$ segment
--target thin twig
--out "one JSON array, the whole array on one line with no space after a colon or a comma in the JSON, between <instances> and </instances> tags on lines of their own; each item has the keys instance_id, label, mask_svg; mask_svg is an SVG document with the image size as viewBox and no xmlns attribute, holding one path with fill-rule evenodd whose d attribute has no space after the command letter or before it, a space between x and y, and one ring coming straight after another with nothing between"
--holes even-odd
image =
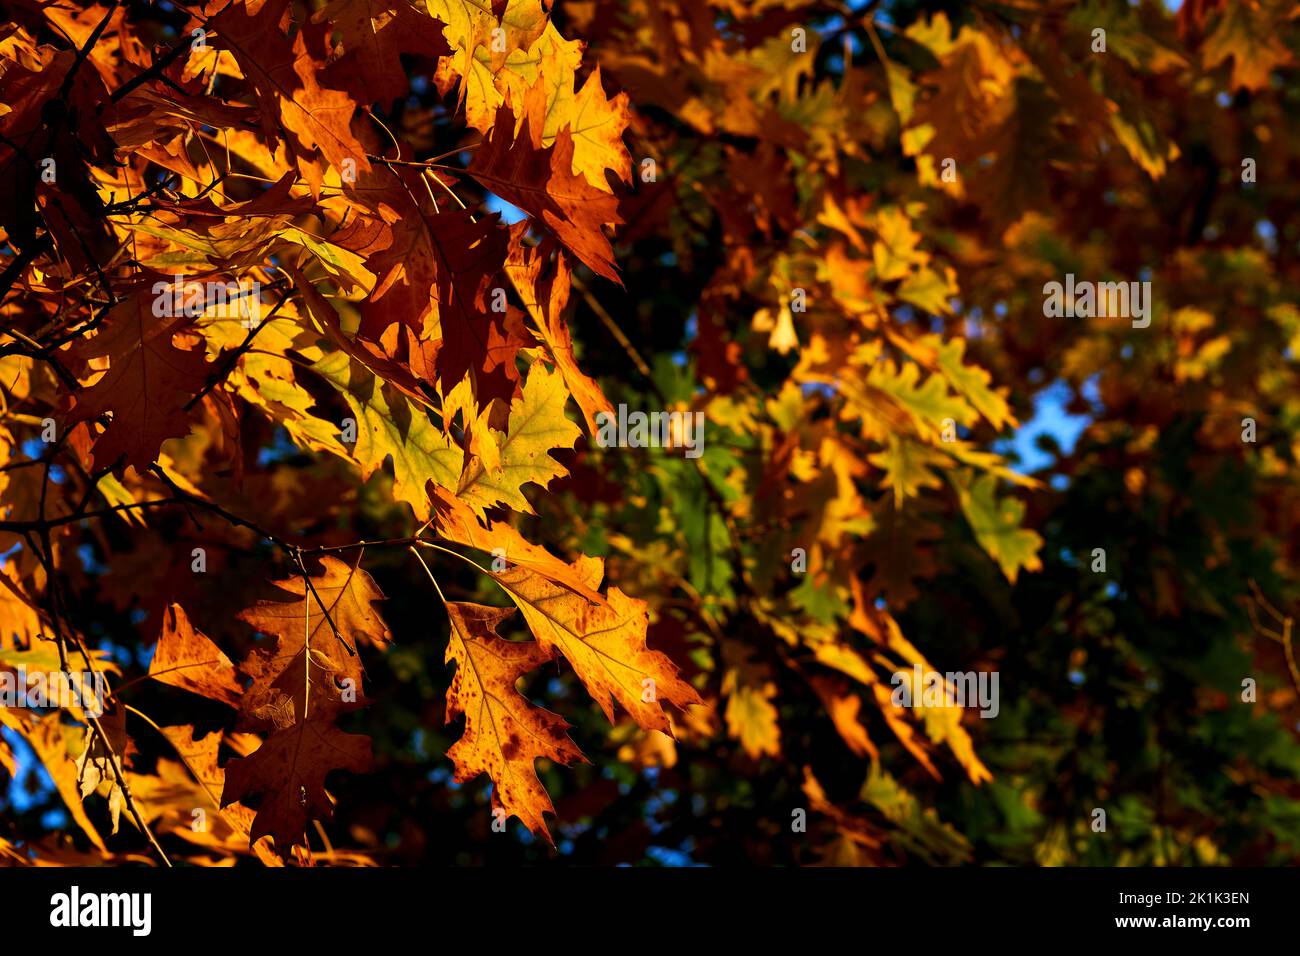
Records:
<instances>
[{"instance_id":1,"label":"thin twig","mask_svg":"<svg viewBox=\"0 0 1300 956\"><path fill-rule=\"evenodd\" d=\"M352 656L356 655L355 649L346 639L339 628L335 623L315 587L305 567L301 550L295 549L294 556L307 588L318 604L335 637Z\"/></svg>"},{"instance_id":2,"label":"thin twig","mask_svg":"<svg viewBox=\"0 0 1300 956\"><path fill-rule=\"evenodd\" d=\"M1253 602L1247 605L1248 612L1255 630L1260 634L1282 645L1291 680L1297 692L1300 693L1300 664L1297 660L1293 642L1293 627L1294 619L1288 615L1284 615L1266 599L1254 579L1248 582L1252 592ZM1271 630L1261 625L1256 610L1257 604L1265 609L1281 627L1281 631Z\"/></svg>"},{"instance_id":3,"label":"thin twig","mask_svg":"<svg viewBox=\"0 0 1300 956\"><path fill-rule=\"evenodd\" d=\"M252 325L241 343L208 378L204 386L185 404L183 411L189 411L230 374L240 359L251 348L256 337L263 327L269 324L276 314L289 298L289 292L286 291L266 316Z\"/></svg>"}]
</instances>

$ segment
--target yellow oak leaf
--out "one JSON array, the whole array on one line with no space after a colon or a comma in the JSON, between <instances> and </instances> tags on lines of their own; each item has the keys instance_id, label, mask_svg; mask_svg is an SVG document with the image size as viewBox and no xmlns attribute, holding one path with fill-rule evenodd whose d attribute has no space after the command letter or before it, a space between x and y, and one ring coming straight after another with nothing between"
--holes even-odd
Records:
<instances>
[{"instance_id":1,"label":"yellow oak leaf","mask_svg":"<svg viewBox=\"0 0 1300 956\"><path fill-rule=\"evenodd\" d=\"M942 465L946 460L928 446L909 438L890 435L885 449L868 457L869 462L885 470L883 486L893 488L896 507L902 507L905 498L917 496L925 487L941 487L942 482L931 470L931 466Z\"/></svg>"},{"instance_id":2,"label":"yellow oak leaf","mask_svg":"<svg viewBox=\"0 0 1300 956\"><path fill-rule=\"evenodd\" d=\"M4 723L22 734L50 776L72 819L93 845L101 850L105 850L105 843L88 816L83 806L77 764L71 759L68 749L68 737L77 732L77 728L63 725L60 713L52 713L30 726L5 719ZM0 713L9 714L8 709L0 709Z\"/></svg>"},{"instance_id":3,"label":"yellow oak leaf","mask_svg":"<svg viewBox=\"0 0 1300 956\"><path fill-rule=\"evenodd\" d=\"M428 481L451 489L458 484L464 453L430 418L425 409L390 383L380 379L358 361L339 350L323 358L311 367L342 394L355 418L355 442L350 453L367 478L380 468L388 457L392 457L394 474L393 495L410 505L419 521L427 520L430 513L429 497L426 488Z\"/></svg>"},{"instance_id":4,"label":"yellow oak leaf","mask_svg":"<svg viewBox=\"0 0 1300 956\"><path fill-rule=\"evenodd\" d=\"M606 178L606 170L613 170L623 182L631 182L631 158L623 142L622 135L629 122L629 99L627 93L619 93L612 100L605 95L598 64L573 100L571 111L560 118L560 125L570 128L574 141L573 172L584 174L591 184L608 192L610 188ZM544 131L544 143L549 144Z\"/></svg>"},{"instance_id":5,"label":"yellow oak leaf","mask_svg":"<svg viewBox=\"0 0 1300 956\"><path fill-rule=\"evenodd\" d=\"M998 430L1008 425L1019 425L1003 393L990 388L991 377L988 372L976 365L965 364L964 357L967 341L956 337L945 342L939 335L926 335L914 340L907 339L902 336L891 337L891 341L917 361L934 371L938 371L948 380L949 384Z\"/></svg>"},{"instance_id":6,"label":"yellow oak leaf","mask_svg":"<svg viewBox=\"0 0 1300 956\"><path fill-rule=\"evenodd\" d=\"M468 124L483 131L490 127L502 97L496 86L496 75L513 63L536 63L530 55L530 48L541 39L551 25L541 0L510 0L500 19L493 15L491 5L481 0L424 0L428 13L444 23L443 36L452 49L452 55L443 57L439 63L437 79L443 94L458 84Z\"/></svg>"},{"instance_id":7,"label":"yellow oak leaf","mask_svg":"<svg viewBox=\"0 0 1300 956\"><path fill-rule=\"evenodd\" d=\"M724 716L730 736L738 740L748 756L755 759L765 754L774 757L780 756L781 749L777 710L772 702L776 692L775 684L768 682L760 686L746 685L734 686L730 693Z\"/></svg>"},{"instance_id":8,"label":"yellow oak leaf","mask_svg":"<svg viewBox=\"0 0 1300 956\"><path fill-rule=\"evenodd\" d=\"M513 400L505 434L497 432L498 468L490 469L480 457L471 455L460 478L456 494L482 518L485 509L501 503L515 511L531 514L533 509L522 493L522 486L531 482L545 487L552 479L568 473L549 453L552 449L572 447L581 433L579 428L565 416L564 408L568 395L561 372L548 370L539 362L530 368L521 396Z\"/></svg>"},{"instance_id":9,"label":"yellow oak leaf","mask_svg":"<svg viewBox=\"0 0 1300 956\"><path fill-rule=\"evenodd\" d=\"M871 367L866 383L873 389L888 396L898 408L909 414L912 424L922 436L933 437L941 434L945 419L951 419L957 424L968 426L974 423L978 413L959 397L951 393L942 374L933 374L920 384L921 368L914 363L904 363L900 368L889 358ZM869 406L863 411L874 417L878 415L878 408Z\"/></svg>"},{"instance_id":10,"label":"yellow oak leaf","mask_svg":"<svg viewBox=\"0 0 1300 956\"><path fill-rule=\"evenodd\" d=\"M1044 543L1039 533L1020 527L1027 507L1024 503L1013 497L998 498L996 491L998 478L992 474L975 477L965 472L952 477L963 510L979 544L999 565L1010 582L1014 583L1021 568L1030 571L1040 570L1042 566L1038 553Z\"/></svg>"}]
</instances>

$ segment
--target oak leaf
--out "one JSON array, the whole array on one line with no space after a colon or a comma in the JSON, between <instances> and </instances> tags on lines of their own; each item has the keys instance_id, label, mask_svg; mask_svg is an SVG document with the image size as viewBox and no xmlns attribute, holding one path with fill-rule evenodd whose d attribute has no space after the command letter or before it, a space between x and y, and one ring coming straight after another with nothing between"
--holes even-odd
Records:
<instances>
[{"instance_id":1,"label":"oak leaf","mask_svg":"<svg viewBox=\"0 0 1300 956\"><path fill-rule=\"evenodd\" d=\"M531 831L550 839L543 814L555 811L535 772L535 759L546 758L566 765L585 758L565 732L568 725L562 718L530 703L514 686L521 677L553 658L554 650L538 642L510 642L496 635L496 627L515 610L449 601L446 605L452 629L446 652L446 662L456 662L456 671L446 699L446 722L465 716L465 731L448 753L456 766L455 781L462 784L486 772L494 782L493 803L511 815L517 815Z\"/></svg>"},{"instance_id":2,"label":"oak leaf","mask_svg":"<svg viewBox=\"0 0 1300 956\"><path fill-rule=\"evenodd\" d=\"M1036 571L1041 569L1042 563L1038 555L1044 540L1038 533L1021 527L1026 508L1024 503L1012 497L999 498L996 493L998 478L991 474L973 478L967 473L953 477L962 508L980 546L997 562L1009 581L1014 583L1021 569Z\"/></svg>"},{"instance_id":3,"label":"oak leaf","mask_svg":"<svg viewBox=\"0 0 1300 956\"><path fill-rule=\"evenodd\" d=\"M23 736L49 774L72 819L95 847L104 851L105 845L103 839L89 818L82 803L81 778L78 765L68 754L68 736L77 729L64 726L60 715L56 713L45 716L32 727L15 727Z\"/></svg>"},{"instance_id":4,"label":"oak leaf","mask_svg":"<svg viewBox=\"0 0 1300 956\"><path fill-rule=\"evenodd\" d=\"M510 0L498 14L496 1L489 7L478 0L425 0L429 13L446 24L444 34L454 53L440 61L438 74L439 88L445 95L459 79L459 101L464 105L467 124L480 130L489 125L502 97L496 85L496 76L513 61L529 62L529 51L551 27L545 8L540 0Z\"/></svg>"},{"instance_id":5,"label":"oak leaf","mask_svg":"<svg viewBox=\"0 0 1300 956\"><path fill-rule=\"evenodd\" d=\"M93 446L94 467L101 470L119 464L143 470L155 460L165 439L184 436L190 431L186 406L207 380L208 366L201 350L188 350L175 346L173 338L189 321L184 318L159 318L152 313L152 298L141 291L112 307L97 335L76 347L74 354L82 360L108 359L108 369L79 393L69 417L69 425L109 415L111 419Z\"/></svg>"},{"instance_id":6,"label":"oak leaf","mask_svg":"<svg viewBox=\"0 0 1300 956\"><path fill-rule=\"evenodd\" d=\"M573 591L521 566L492 575L517 604L536 639L545 647L557 650L572 666L589 693L612 723L615 717L614 702L618 702L641 727L672 735L671 724L661 704L665 700L680 709L704 703L693 687L679 678L676 667L666 655L649 649L646 643L648 616L646 602L628 597L617 587L610 588L606 605L594 604ZM590 589L598 589L604 574L603 560L581 555L571 567Z\"/></svg>"},{"instance_id":7,"label":"oak leaf","mask_svg":"<svg viewBox=\"0 0 1300 956\"><path fill-rule=\"evenodd\" d=\"M776 685L768 681L760 685L738 684L733 671L724 682L724 693L729 696L724 715L729 735L738 740L746 754L754 760L766 754L776 758L781 752L781 737L776 708L772 702L776 695Z\"/></svg>"},{"instance_id":8,"label":"oak leaf","mask_svg":"<svg viewBox=\"0 0 1300 956\"><path fill-rule=\"evenodd\" d=\"M596 416L603 412L613 414L613 406L597 382L580 370L575 355L570 331L563 317L571 289L571 272L562 252L555 252L555 272L543 279L542 275L547 261L548 246L529 247L522 242L527 230L526 222L512 226L510 251L506 264L506 272L549 349L551 357L563 376L565 384L581 410L592 435L598 431Z\"/></svg>"},{"instance_id":9,"label":"oak leaf","mask_svg":"<svg viewBox=\"0 0 1300 956\"><path fill-rule=\"evenodd\" d=\"M575 97L571 113L563 118L575 141L573 170L586 176L589 183L605 191L610 191L606 171L613 171L623 182L631 182L631 158L621 137L629 122L630 104L627 93L620 93L611 99L605 93L598 64Z\"/></svg>"},{"instance_id":10,"label":"oak leaf","mask_svg":"<svg viewBox=\"0 0 1300 956\"><path fill-rule=\"evenodd\" d=\"M470 457L455 492L481 517L485 509L501 503L526 515L534 511L522 493L522 485L535 483L544 487L555 477L565 474L566 470L548 452L558 448L571 448L581 434L579 428L565 416L564 409L568 396L561 373L547 370L543 364L536 362L529 371L521 396L512 403L506 432L497 438L498 459L496 468L490 469L478 457Z\"/></svg>"},{"instance_id":11,"label":"oak leaf","mask_svg":"<svg viewBox=\"0 0 1300 956\"><path fill-rule=\"evenodd\" d=\"M276 867L284 863L265 843L254 843L250 838L255 812L237 801L222 808L221 799L227 774L217 761L223 742L239 755L245 755L256 738L251 735L211 732L197 738L193 725L164 726L161 730L180 758L180 763L159 759L157 775L127 774L132 794L157 832L167 832L197 846L220 853L247 854L250 849L264 865ZM198 816L195 810L201 810L205 816Z\"/></svg>"},{"instance_id":12,"label":"oak leaf","mask_svg":"<svg viewBox=\"0 0 1300 956\"><path fill-rule=\"evenodd\" d=\"M429 517L429 499L426 485L430 482L450 488L458 483L464 456L462 450L430 419L425 408L340 350L325 356L312 368L342 394L356 420L357 438L350 454L361 468L364 477L369 477L391 456L394 472L393 495L410 505L417 518L423 521Z\"/></svg>"},{"instance_id":13,"label":"oak leaf","mask_svg":"<svg viewBox=\"0 0 1300 956\"><path fill-rule=\"evenodd\" d=\"M484 294L506 259L508 235L496 215L476 216L467 210L440 208L431 191L435 186L450 190L453 181L446 173L399 168L382 168L360 177L353 193L373 219L367 227L358 226L336 241L365 256L366 267L378 278L362 306L358 336L380 344L391 357L404 358L419 376L431 382L435 374L447 391L472 372L476 398L483 407L494 398L511 399L517 390L518 374L513 359L524 338L507 321L507 316L487 308ZM394 325L410 330L403 341Z\"/></svg>"},{"instance_id":14,"label":"oak leaf","mask_svg":"<svg viewBox=\"0 0 1300 956\"><path fill-rule=\"evenodd\" d=\"M543 547L529 542L513 527L503 521L480 521L471 507L445 489L433 488L432 492L436 531L443 539L501 556L508 567L517 566L529 569L597 604L605 603L606 599L575 567L552 554Z\"/></svg>"},{"instance_id":15,"label":"oak leaf","mask_svg":"<svg viewBox=\"0 0 1300 956\"><path fill-rule=\"evenodd\" d=\"M184 609L178 603L171 603L164 611L163 628L149 667L149 676L158 681L237 707L243 694L234 666L226 655L202 632L193 627Z\"/></svg>"},{"instance_id":16,"label":"oak leaf","mask_svg":"<svg viewBox=\"0 0 1300 956\"><path fill-rule=\"evenodd\" d=\"M276 640L273 648L255 648L240 668L253 679L241 705L240 721L246 728L272 731L257 751L229 762L221 802L223 808L235 802L258 801L249 840L255 844L261 836L272 835L277 853L285 856L293 843L301 841L308 819L332 816L332 804L324 786L326 776L338 768L363 773L371 763L371 743L366 737L344 733L333 722L343 713L365 705L361 687L364 671L356 649L363 639L381 649L392 639L373 605L384 597L367 573L328 554L320 558L321 573L278 582L275 595L240 613L240 619Z\"/></svg>"},{"instance_id":17,"label":"oak leaf","mask_svg":"<svg viewBox=\"0 0 1300 956\"><path fill-rule=\"evenodd\" d=\"M106 786L112 834L117 834L122 810L125 804L124 792L118 778L118 773L124 771L128 745L126 730L126 708L119 704L99 718L96 724L88 726L83 739L83 748L76 762L78 788L82 799Z\"/></svg>"},{"instance_id":18,"label":"oak leaf","mask_svg":"<svg viewBox=\"0 0 1300 956\"><path fill-rule=\"evenodd\" d=\"M1237 89L1258 90L1268 87L1272 70L1290 62L1292 56L1286 45L1278 36L1279 18L1287 16L1286 5L1265 3L1230 3L1226 4L1215 28L1206 39L1201 53L1207 69L1214 68L1232 57L1233 63L1231 82Z\"/></svg>"},{"instance_id":19,"label":"oak leaf","mask_svg":"<svg viewBox=\"0 0 1300 956\"><path fill-rule=\"evenodd\" d=\"M602 228L621 224L616 197L591 185L583 175L573 173L574 140L571 130L561 129L551 147L542 146L541 131L527 119L519 138L515 138L515 114L508 104L500 107L493 127L478 150L468 172L503 199L538 218L570 251L599 275L621 284L613 260L613 250Z\"/></svg>"},{"instance_id":20,"label":"oak leaf","mask_svg":"<svg viewBox=\"0 0 1300 956\"><path fill-rule=\"evenodd\" d=\"M313 23L330 22L339 34L346 53L334 66L341 76L355 72L356 82L349 87L386 109L399 97L408 93L410 83L398 55L408 53L434 58L452 53L444 36L442 24L404 0L334 0L313 15Z\"/></svg>"},{"instance_id":21,"label":"oak leaf","mask_svg":"<svg viewBox=\"0 0 1300 956\"><path fill-rule=\"evenodd\" d=\"M290 41L279 27L289 0L270 0L254 13L247 4L230 4L214 17L211 23L219 35L214 44L231 51L255 93L263 118L263 128L269 138L278 138L281 127L291 133L299 170L317 194L324 176L311 154L318 149L328 163L340 170L346 160L352 162L359 173L371 168L361 144L351 130L351 119L357 105L347 93L321 86L318 77L318 56L309 47L309 37L323 49L323 27L310 23L297 30Z\"/></svg>"},{"instance_id":22,"label":"oak leaf","mask_svg":"<svg viewBox=\"0 0 1300 956\"><path fill-rule=\"evenodd\" d=\"M285 855L292 844L301 842L308 822L312 817L331 819L334 805L324 788L326 776L335 769L363 773L370 768L372 757L369 737L345 733L332 724L314 719L274 733L250 756L231 760L227 767L221 803L224 808L237 801L260 798L250 833L250 842L255 844L262 836L272 835L277 852Z\"/></svg>"},{"instance_id":23,"label":"oak leaf","mask_svg":"<svg viewBox=\"0 0 1300 956\"><path fill-rule=\"evenodd\" d=\"M239 613L238 617L258 631L276 637L274 648L255 648L240 668L254 680L242 698L241 720L248 729L286 728L312 720L324 721L365 704L361 686L364 672L357 650L361 638L382 649L392 637L373 605L384 597L367 572L329 555L320 558L323 572L311 577L311 587L299 576L275 583L274 595Z\"/></svg>"}]
</instances>

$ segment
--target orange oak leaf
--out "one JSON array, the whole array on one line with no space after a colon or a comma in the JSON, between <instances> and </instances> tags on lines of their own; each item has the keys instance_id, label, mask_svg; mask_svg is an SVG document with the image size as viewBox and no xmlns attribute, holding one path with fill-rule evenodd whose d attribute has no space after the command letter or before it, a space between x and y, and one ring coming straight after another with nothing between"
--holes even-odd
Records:
<instances>
[{"instance_id":1,"label":"orange oak leaf","mask_svg":"<svg viewBox=\"0 0 1300 956\"><path fill-rule=\"evenodd\" d=\"M225 734L219 731L196 737L192 724L162 727L162 731L189 773L168 774L169 761L160 761L158 777L129 775L132 792L154 812L165 812L169 803L177 818L169 832L191 843L214 850L246 853L250 847L261 862L268 866L283 866L280 858L263 844L255 844L250 838L256 812L236 801L222 808L221 800L227 773L219 764L218 756L223 742L241 755L246 753L246 743L257 739L251 735ZM202 809L207 817L204 826L196 827L195 809Z\"/></svg>"},{"instance_id":2,"label":"orange oak leaf","mask_svg":"<svg viewBox=\"0 0 1300 956\"><path fill-rule=\"evenodd\" d=\"M239 617L254 628L277 638L274 649L254 649L241 668L254 680L243 698L239 721L247 728L273 731L257 750L228 764L221 804L257 802L257 813L249 836L253 844L263 835L273 835L277 852L283 855L301 838L309 817L331 817L332 804L323 784L328 773L339 768L362 773L370 767L371 747L368 737L343 733L333 722L342 713L365 705L360 689L364 671L355 647L362 638L381 648L392 638L372 604L383 596L366 572L329 555L321 557L321 574L277 582L277 595L241 612Z\"/></svg>"},{"instance_id":3,"label":"orange oak leaf","mask_svg":"<svg viewBox=\"0 0 1300 956\"><path fill-rule=\"evenodd\" d=\"M648 621L647 602L629 597L616 587L610 588L606 604L597 604L525 567L517 567L493 575L521 610L533 634L544 647L553 648L567 660L611 722L615 721L614 702L618 702L641 727L672 735L671 723L661 704L666 700L680 709L704 703L693 687L679 678L677 668L666 655L649 649L646 643ZM604 574L603 560L583 555L572 564L572 571L589 589L598 590Z\"/></svg>"},{"instance_id":4,"label":"orange oak leaf","mask_svg":"<svg viewBox=\"0 0 1300 956\"><path fill-rule=\"evenodd\" d=\"M566 732L569 725L559 716L530 703L514 686L521 677L554 657L553 651L537 642L511 642L496 634L497 624L514 614L514 608L497 608L468 603L446 603L451 629L445 660L457 666L446 700L446 723L465 716L465 732L447 753L456 765L455 781L463 784L486 772L494 782L493 803L510 815L518 816L531 831L552 840L543 814L556 812L536 774L535 760L543 757L566 765L586 760Z\"/></svg>"},{"instance_id":5,"label":"orange oak leaf","mask_svg":"<svg viewBox=\"0 0 1300 956\"><path fill-rule=\"evenodd\" d=\"M543 279L542 274L550 253L549 245L533 247L523 244L523 238L527 231L527 223L521 222L512 226L510 251L506 266L506 272L545 341L569 391L577 402L592 435L598 431L596 416L602 412L613 413L613 407L598 383L580 370L575 356L571 335L563 316L570 294L570 270L562 252L555 251L555 272Z\"/></svg>"},{"instance_id":6,"label":"orange oak leaf","mask_svg":"<svg viewBox=\"0 0 1300 956\"><path fill-rule=\"evenodd\" d=\"M361 307L360 337L380 344L391 358L407 361L413 370L427 372L430 350L438 378L450 388L472 373L476 399L483 407L495 397L510 401L520 381L513 357L525 341L518 326L507 325L505 315L486 308L485 293L492 278L500 272L506 258L508 235L496 215L476 217L467 210L438 208L421 173L405 166L359 176L354 198L381 220L379 229L355 230L339 241L366 257L366 266L378 277L374 289ZM399 328L408 328L411 338L402 342Z\"/></svg>"},{"instance_id":7,"label":"orange oak leaf","mask_svg":"<svg viewBox=\"0 0 1300 956\"><path fill-rule=\"evenodd\" d=\"M409 92L409 80L400 60L400 54L418 54L423 57L434 58L450 54L451 50L443 34L443 24L404 0L334 0L312 17L315 23L330 22L340 38L345 54L330 67L340 77L352 80L346 86L359 97L388 108L395 99Z\"/></svg>"},{"instance_id":8,"label":"orange oak leaf","mask_svg":"<svg viewBox=\"0 0 1300 956\"><path fill-rule=\"evenodd\" d=\"M365 151L351 130L351 119L357 105L346 92L320 86L318 69L324 60L323 37L325 28L315 24L302 25L289 40L279 26L289 0L270 0L255 13L245 4L230 4L211 20L218 34L215 45L231 51L256 95L267 137L276 140L281 127L291 133L300 171L317 194L324 174L311 155L317 149L335 169L342 169L346 160L352 162L358 172L370 170ZM308 43L320 49L314 53Z\"/></svg>"},{"instance_id":9,"label":"orange oak leaf","mask_svg":"<svg viewBox=\"0 0 1300 956\"><path fill-rule=\"evenodd\" d=\"M447 489L430 485L429 489L435 514L435 528L440 537L449 541L499 555L509 567L517 566L533 571L549 580L582 596L591 603L604 604L607 600L575 568L543 548L528 541L512 526L501 521L481 523L470 506Z\"/></svg>"},{"instance_id":10,"label":"orange oak leaf","mask_svg":"<svg viewBox=\"0 0 1300 956\"><path fill-rule=\"evenodd\" d=\"M182 606L173 602L164 611L163 626L149 669L149 676L158 681L237 707L243 692L232 662L206 635L194 628Z\"/></svg>"},{"instance_id":11,"label":"orange oak leaf","mask_svg":"<svg viewBox=\"0 0 1300 956\"><path fill-rule=\"evenodd\" d=\"M272 835L277 851L284 855L292 844L301 841L308 822L312 817L330 819L333 812L332 800L324 789L325 777L335 769L363 773L370 768L372 758L370 738L343 732L328 721L313 719L274 733L250 756L230 760L220 802L223 809L236 802L259 801L250 833L250 843L254 844L263 836Z\"/></svg>"},{"instance_id":12,"label":"orange oak leaf","mask_svg":"<svg viewBox=\"0 0 1300 956\"><path fill-rule=\"evenodd\" d=\"M810 683L821 701L837 733L853 753L860 757L869 757L873 760L879 760L879 753L859 717L861 698L850 692L848 682L819 676L811 678Z\"/></svg>"},{"instance_id":13,"label":"orange oak leaf","mask_svg":"<svg viewBox=\"0 0 1300 956\"><path fill-rule=\"evenodd\" d=\"M495 122L467 171L503 199L536 217L575 255L598 274L622 285L613 262L613 249L602 228L621 224L616 197L591 185L583 175L572 172L574 141L569 128L561 129L551 147L542 147L541 130L526 119L517 140L514 136L516 117L509 104L499 107Z\"/></svg>"},{"instance_id":14,"label":"orange oak leaf","mask_svg":"<svg viewBox=\"0 0 1300 956\"><path fill-rule=\"evenodd\" d=\"M240 667L253 681L242 700L240 720L245 729L284 729L313 720L324 721L366 704L361 688L364 671L356 649L360 637L381 648L391 640L390 633L372 604L384 597L367 573L329 555L321 558L323 573L312 577L310 590L301 576L275 583L276 594L237 615L257 631L277 637L274 647L256 648Z\"/></svg>"},{"instance_id":15,"label":"orange oak leaf","mask_svg":"<svg viewBox=\"0 0 1300 956\"><path fill-rule=\"evenodd\" d=\"M75 347L74 355L83 360L108 360L108 369L79 393L68 420L68 426L108 415L112 417L91 449L96 470L120 464L142 470L155 460L165 439L185 436L190 428L185 406L204 385L209 368L202 351L177 348L172 339L188 322L187 318L157 317L152 312L153 298L142 291L119 303L110 311L97 335Z\"/></svg>"},{"instance_id":16,"label":"orange oak leaf","mask_svg":"<svg viewBox=\"0 0 1300 956\"><path fill-rule=\"evenodd\" d=\"M22 589L15 566L11 562L0 568L0 651L10 647L13 639L17 638L19 645L30 645L34 637L41 633L42 623L36 601ZM0 482L0 493L5 490Z\"/></svg>"}]
</instances>

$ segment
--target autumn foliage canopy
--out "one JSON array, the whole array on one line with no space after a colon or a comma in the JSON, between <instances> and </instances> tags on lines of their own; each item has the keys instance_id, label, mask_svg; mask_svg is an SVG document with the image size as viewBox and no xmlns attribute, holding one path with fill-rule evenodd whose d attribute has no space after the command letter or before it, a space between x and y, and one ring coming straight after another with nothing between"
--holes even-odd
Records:
<instances>
[{"instance_id":1,"label":"autumn foliage canopy","mask_svg":"<svg viewBox=\"0 0 1300 956\"><path fill-rule=\"evenodd\" d=\"M807 0L170 0L2 0L0 61L0 678L0 862L351 865L445 862L757 863L1201 863L1294 861L1300 853L1300 682L1285 609L1299 598L1296 459L1300 452L1300 273L1299 6L1278 2L866 2ZM1150 322L1095 309L1059 316L1044 308L1045 283L1146 283ZM998 702L987 712L897 690L912 674L997 674Z\"/></svg>"}]
</instances>

